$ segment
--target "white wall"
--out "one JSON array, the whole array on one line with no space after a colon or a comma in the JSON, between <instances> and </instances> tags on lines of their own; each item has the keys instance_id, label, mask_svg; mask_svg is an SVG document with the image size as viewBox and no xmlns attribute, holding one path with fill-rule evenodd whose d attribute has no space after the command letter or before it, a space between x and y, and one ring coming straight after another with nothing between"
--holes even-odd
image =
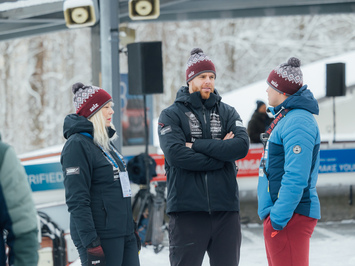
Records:
<instances>
[{"instance_id":1,"label":"white wall","mask_svg":"<svg viewBox=\"0 0 355 266\"><path fill-rule=\"evenodd\" d=\"M350 140L355 141L355 118L354 114L355 108L355 97L354 90L349 90L346 92L346 96L338 97L334 97L335 103L335 108L333 108L333 97L322 99L319 103L320 111L320 115L316 117L321 133L322 137L322 141L346 141ZM335 110L335 138L333 133L334 129L334 123L333 125L334 117L333 110Z\"/></svg>"}]
</instances>

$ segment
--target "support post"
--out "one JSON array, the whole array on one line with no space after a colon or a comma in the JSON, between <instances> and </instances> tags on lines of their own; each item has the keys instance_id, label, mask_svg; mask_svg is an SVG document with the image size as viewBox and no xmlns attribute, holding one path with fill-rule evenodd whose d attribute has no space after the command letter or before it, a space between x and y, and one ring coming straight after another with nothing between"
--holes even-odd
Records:
<instances>
[{"instance_id":1,"label":"support post","mask_svg":"<svg viewBox=\"0 0 355 266\"><path fill-rule=\"evenodd\" d=\"M102 87L101 80L101 72L100 43L100 25L98 22L98 24L92 27L91 28L91 47L92 65L91 63L92 69L92 78L91 83L96 86Z\"/></svg>"},{"instance_id":2,"label":"support post","mask_svg":"<svg viewBox=\"0 0 355 266\"><path fill-rule=\"evenodd\" d=\"M336 141L336 109L335 98L333 95L333 143L337 142Z\"/></svg>"},{"instance_id":3,"label":"support post","mask_svg":"<svg viewBox=\"0 0 355 266\"><path fill-rule=\"evenodd\" d=\"M115 145L120 152L122 149L122 135L121 112L121 101L120 96L121 92L120 83L119 58L119 18L118 20L119 9L117 0L106 0L104 1L100 1L100 33L101 55L101 68L102 88L112 95L114 106L113 124L115 125L117 133L119 137L115 142Z\"/></svg>"}]
</instances>

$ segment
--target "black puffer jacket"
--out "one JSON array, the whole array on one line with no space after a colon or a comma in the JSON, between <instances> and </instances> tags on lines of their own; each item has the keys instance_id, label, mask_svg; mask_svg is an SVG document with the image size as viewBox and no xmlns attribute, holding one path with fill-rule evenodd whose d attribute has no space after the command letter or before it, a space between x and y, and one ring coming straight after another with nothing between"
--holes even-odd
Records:
<instances>
[{"instance_id":1,"label":"black puffer jacket","mask_svg":"<svg viewBox=\"0 0 355 266\"><path fill-rule=\"evenodd\" d=\"M240 117L233 107L221 102L221 98L216 91L206 101L202 100L199 92L190 94L187 87L182 87L178 92L174 104L162 111L159 120L159 134L160 144L165 156L165 162L168 192L167 199L167 212L196 211L239 211L239 205L238 186L236 178L236 172L235 160L245 157L248 151L249 139L245 128L242 124ZM231 130L235 134L234 138L229 140L222 140ZM186 146L186 142L193 142L192 150Z\"/></svg>"},{"instance_id":2,"label":"black puffer jacket","mask_svg":"<svg viewBox=\"0 0 355 266\"><path fill-rule=\"evenodd\" d=\"M85 118L74 114L70 114L65 118L64 125L64 136L67 141L62 151L61 158L62 169L64 174L64 182L66 197L66 201L71 217L70 222L71 232L73 239L80 239L84 247L86 247L99 236L101 238L110 238L123 236L133 233L133 221L131 207L131 197L124 198L122 192L120 181L114 181L113 168L99 147L94 144L93 139L80 133L85 132L93 135L93 124ZM125 171L125 167L114 151L109 153L115 160L119 166L120 171ZM114 131L110 127L109 135L113 135Z\"/></svg>"}]
</instances>

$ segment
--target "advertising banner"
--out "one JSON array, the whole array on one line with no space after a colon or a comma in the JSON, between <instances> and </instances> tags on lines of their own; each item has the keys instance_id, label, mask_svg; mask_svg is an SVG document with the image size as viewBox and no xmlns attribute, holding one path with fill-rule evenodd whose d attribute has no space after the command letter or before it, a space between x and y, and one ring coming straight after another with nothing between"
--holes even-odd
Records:
<instances>
[{"instance_id":1,"label":"advertising banner","mask_svg":"<svg viewBox=\"0 0 355 266\"><path fill-rule=\"evenodd\" d=\"M321 150L320 153L320 160L319 173L334 173L351 172L355 172L355 149L334 149L332 150Z\"/></svg>"},{"instance_id":2,"label":"advertising banner","mask_svg":"<svg viewBox=\"0 0 355 266\"><path fill-rule=\"evenodd\" d=\"M143 95L129 95L128 78L128 74L121 74L121 109L122 133L122 145L124 146L145 145L145 132L144 109L144 99ZM153 130L151 126L151 122L153 118L153 100L152 95L146 95L147 119L148 128L149 136L149 144L152 144L153 140Z\"/></svg>"},{"instance_id":3,"label":"advertising banner","mask_svg":"<svg viewBox=\"0 0 355 266\"><path fill-rule=\"evenodd\" d=\"M58 161L54 163L40 164L32 165L28 165L24 166L25 170L27 174L28 181L33 192L57 189L64 189L63 181L64 179L62 170L61 165Z\"/></svg>"}]
</instances>

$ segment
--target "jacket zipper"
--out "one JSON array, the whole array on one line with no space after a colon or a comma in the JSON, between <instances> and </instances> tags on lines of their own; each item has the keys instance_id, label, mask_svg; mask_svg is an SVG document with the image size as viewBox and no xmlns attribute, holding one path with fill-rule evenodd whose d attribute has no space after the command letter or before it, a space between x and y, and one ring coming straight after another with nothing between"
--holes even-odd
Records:
<instances>
[{"instance_id":1,"label":"jacket zipper","mask_svg":"<svg viewBox=\"0 0 355 266\"><path fill-rule=\"evenodd\" d=\"M207 122L206 115L205 111L206 111L205 107L203 105L203 116L205 124L205 128L207 129Z\"/></svg>"},{"instance_id":2,"label":"jacket zipper","mask_svg":"<svg viewBox=\"0 0 355 266\"><path fill-rule=\"evenodd\" d=\"M210 202L208 188L207 177L207 173L205 173L205 177L206 189L207 196L208 210L209 214L211 214L211 211Z\"/></svg>"},{"instance_id":3,"label":"jacket zipper","mask_svg":"<svg viewBox=\"0 0 355 266\"><path fill-rule=\"evenodd\" d=\"M209 214L211 214L211 211L210 202L208 189L207 174L208 173L205 173L205 177L206 189L207 196L208 210ZM207 127L206 110L204 106L203 107L203 116L205 124L204 126L205 130L205 132L207 131L208 127Z\"/></svg>"}]
</instances>

